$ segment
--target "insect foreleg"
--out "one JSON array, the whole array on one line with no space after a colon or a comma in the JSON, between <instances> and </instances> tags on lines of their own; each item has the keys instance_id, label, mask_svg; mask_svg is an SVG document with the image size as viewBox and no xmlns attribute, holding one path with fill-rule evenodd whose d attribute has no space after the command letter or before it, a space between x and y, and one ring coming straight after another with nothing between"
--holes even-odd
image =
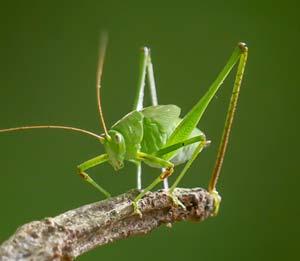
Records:
<instances>
[{"instance_id":1,"label":"insect foreleg","mask_svg":"<svg viewBox=\"0 0 300 261\"><path fill-rule=\"evenodd\" d=\"M97 189L107 197L109 197L111 196L109 192L108 192L94 181L89 175L85 172L84 171L93 167L100 164L104 163L104 162L108 161L108 156L107 154L103 154L101 155L84 162L77 167L78 169L78 173L85 181L89 183Z\"/></svg>"}]
</instances>

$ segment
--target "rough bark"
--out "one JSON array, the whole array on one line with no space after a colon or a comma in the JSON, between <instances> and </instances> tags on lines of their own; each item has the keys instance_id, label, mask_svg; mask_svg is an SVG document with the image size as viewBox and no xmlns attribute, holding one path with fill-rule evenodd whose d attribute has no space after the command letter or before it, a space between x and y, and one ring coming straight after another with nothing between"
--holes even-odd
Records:
<instances>
[{"instance_id":1,"label":"rough bark","mask_svg":"<svg viewBox=\"0 0 300 261\"><path fill-rule=\"evenodd\" d=\"M44 220L31 222L22 226L6 241L0 247L0 261L13 260L72 260L82 254L96 247L110 243L117 240L137 235L146 234L163 224L170 225L175 222L185 220L202 221L212 215L214 206L212 197L206 190L199 188L187 189L177 188L175 193L179 199L186 207L186 209L173 206L172 202L163 191L150 192L140 201L139 206L143 215L141 219L138 215L133 215L133 209L130 201L137 195L138 191L134 190L118 196L102 201L82 206L76 209L65 212L53 218L45 218Z\"/></svg>"}]
</instances>

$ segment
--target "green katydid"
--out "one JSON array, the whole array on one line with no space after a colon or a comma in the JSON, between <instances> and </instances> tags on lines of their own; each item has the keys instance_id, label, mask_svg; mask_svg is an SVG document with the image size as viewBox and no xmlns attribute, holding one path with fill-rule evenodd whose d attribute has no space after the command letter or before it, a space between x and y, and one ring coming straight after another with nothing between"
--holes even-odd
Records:
<instances>
[{"instance_id":1,"label":"green katydid","mask_svg":"<svg viewBox=\"0 0 300 261\"><path fill-rule=\"evenodd\" d=\"M85 171L100 164L107 162L117 171L124 166L124 161L129 161L137 164L137 187L141 190L141 161L152 167L163 169L161 174L133 200L134 212L140 214L137 202L149 191L172 174L175 166L186 162L186 164L174 183L168 190L168 194L175 204L184 207L181 203L173 194L174 190L200 152L209 144L204 134L196 127L208 105L227 76L237 62L239 62L221 141L214 170L211 177L208 190L215 198L215 214L218 210L220 199L216 190L216 185L220 172L228 142L238 98L247 58L248 49L244 43L239 43L233 52L225 66L212 84L207 92L184 117L180 118L180 108L175 105L157 105L157 100L153 69L149 49L145 47L142 50L138 83L138 89L134 104L134 109L113 125L110 130L107 129L102 111L100 90L103 67L107 43L107 38L103 37L102 45L100 45L96 84L98 108L101 123L104 133L99 135L87 130L67 126L47 125L26 126L6 129L0 129L0 133L6 132L46 128L61 129L79 132L93 137L104 146L106 153L86 161L78 166L78 174L107 197L111 197L109 193L92 179ZM152 101L152 106L143 108L143 100L146 75L148 79Z\"/></svg>"}]
</instances>

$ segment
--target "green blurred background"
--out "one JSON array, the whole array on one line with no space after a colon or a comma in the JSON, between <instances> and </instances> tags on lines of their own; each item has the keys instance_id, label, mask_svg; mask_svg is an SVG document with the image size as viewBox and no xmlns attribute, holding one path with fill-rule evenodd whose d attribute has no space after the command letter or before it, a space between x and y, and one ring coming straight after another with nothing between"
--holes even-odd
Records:
<instances>
[{"instance_id":1,"label":"green blurred background","mask_svg":"<svg viewBox=\"0 0 300 261\"><path fill-rule=\"evenodd\" d=\"M299 207L298 184L300 180L298 167L299 145L299 111L296 103L300 98L297 78L299 59L299 3L290 1L186 1L178 3L170 1L38 1L28 0L2 3L0 13L1 40L0 45L0 120L0 128L34 124L61 124L72 125L100 132L95 97L95 74L97 58L99 33L103 28L109 32L110 40L105 66L103 84L103 108L109 126L131 110L137 81L139 47L149 45L152 51L160 104L173 103L179 105L184 115L207 89L229 57L237 42L246 41L249 47L249 59L229 148L219 185L219 191L223 197L220 214L202 223L179 223L171 229L163 227L146 236L127 239L95 250L83 256L78 260L173 260L186 259L207 260L294 260L299 254L296 249L299 245ZM101 199L101 195L81 180L75 173L75 165L102 152L103 148L90 138L57 130L43 130L0 135L1 170L0 189L0 243L8 238L21 224L65 211ZM233 80L231 75L211 104L199 126L214 143L202 154L181 184L185 187L206 186L212 169L220 137ZM108 164L89 171L98 182L114 194L120 194L135 186L135 169L130 163L117 174ZM158 172L146 167L145 184L149 183Z\"/></svg>"}]
</instances>

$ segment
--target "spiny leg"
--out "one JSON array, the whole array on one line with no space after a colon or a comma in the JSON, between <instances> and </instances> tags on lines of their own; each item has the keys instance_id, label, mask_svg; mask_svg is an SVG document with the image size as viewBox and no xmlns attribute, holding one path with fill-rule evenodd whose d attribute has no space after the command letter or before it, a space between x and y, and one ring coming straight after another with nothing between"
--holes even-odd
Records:
<instances>
[{"instance_id":1,"label":"spiny leg","mask_svg":"<svg viewBox=\"0 0 300 261\"><path fill-rule=\"evenodd\" d=\"M163 168L163 172L147 187L135 198L133 202L134 212L140 215L141 216L142 215L139 209L138 208L138 201L149 191L155 187L155 186L173 173L174 164L169 161L167 161L158 157L141 152L137 152L137 160L138 160L142 161L151 166Z\"/></svg>"},{"instance_id":2,"label":"spiny leg","mask_svg":"<svg viewBox=\"0 0 300 261\"><path fill-rule=\"evenodd\" d=\"M241 54L234 83L234 85L227 113L223 131L214 168L211 177L208 188L208 190L214 197L215 205L214 203L215 208L214 212L215 216L218 212L221 199L216 189L216 185L219 177L223 162L227 147L231 130L234 117L237 105L237 103L240 91L241 84L243 77L248 55L248 50L247 46L243 43L239 43L239 47L241 50L242 54Z\"/></svg>"},{"instance_id":3,"label":"spiny leg","mask_svg":"<svg viewBox=\"0 0 300 261\"><path fill-rule=\"evenodd\" d=\"M147 67L149 87L150 87L150 92L152 104L154 106L158 105L158 100L156 87L154 75L153 65L151 59L151 53L150 53L148 61L148 67ZM168 190L169 187L168 178L165 178L163 181L163 186L165 190ZM165 171L162 167L162 172Z\"/></svg>"},{"instance_id":4,"label":"spiny leg","mask_svg":"<svg viewBox=\"0 0 300 261\"><path fill-rule=\"evenodd\" d=\"M150 90L151 100L152 105L154 106L158 105L158 100L156 86L154 75L153 65L151 59L151 53L149 49L148 63L147 64L148 81Z\"/></svg>"},{"instance_id":5,"label":"spiny leg","mask_svg":"<svg viewBox=\"0 0 300 261\"><path fill-rule=\"evenodd\" d=\"M218 75L216 79L211 85L208 90L205 94L193 107L184 117L180 123L178 124L176 128L167 141L166 146L169 146L180 141L188 138L196 127L202 117L202 116L210 102L234 66L239 60L243 51L241 49L238 45L234 50L228 61L221 71ZM163 159L168 159L172 157L177 152L171 152L164 156Z\"/></svg>"},{"instance_id":6,"label":"spiny leg","mask_svg":"<svg viewBox=\"0 0 300 261\"><path fill-rule=\"evenodd\" d=\"M187 138L188 138L200 120L207 107L214 96L236 63L239 61L238 71L235 86L240 86L242 77L246 61L247 55L247 48L245 44L239 43L230 57L228 61L208 90L205 94L194 106L185 116L182 120L178 125L168 140L166 146L169 146ZM222 163L225 150L226 146L220 145L225 148L220 149L220 157L217 157L221 160L217 160L215 171L211 179L209 191L210 190L213 196L217 194L214 188L218 175L220 167ZM163 158L168 160L174 156L176 152L171 152L163 156ZM219 203L219 197L215 196L216 200L215 199L216 207ZM228 117L228 122L234 118L232 117ZM221 144L226 144L226 138L223 138L225 142ZM237 93L234 90L233 93ZM223 133L226 133L225 129ZM232 108L234 107L232 104Z\"/></svg>"},{"instance_id":7,"label":"spiny leg","mask_svg":"<svg viewBox=\"0 0 300 261\"><path fill-rule=\"evenodd\" d=\"M101 155L84 162L77 167L78 169L78 173L85 181L89 183L102 193L108 198L111 196L109 192L108 192L94 181L85 171L86 170L91 168L95 166L103 163L107 161L108 160L108 156L107 154L103 154Z\"/></svg>"},{"instance_id":8,"label":"spiny leg","mask_svg":"<svg viewBox=\"0 0 300 261\"><path fill-rule=\"evenodd\" d=\"M147 66L148 64L149 53L149 49L147 47L143 47L141 50L140 62L139 67L139 72L137 88L137 92L135 97L133 106L133 110L137 110L139 111L143 109L144 93L145 83Z\"/></svg>"},{"instance_id":9,"label":"spiny leg","mask_svg":"<svg viewBox=\"0 0 300 261\"><path fill-rule=\"evenodd\" d=\"M171 152L174 152L186 146L199 142L205 141L207 142L205 143L210 143L210 141L206 141L206 139L205 135L203 134L197 136L181 141L169 146L163 148L156 152L155 155L156 156L160 157L167 154Z\"/></svg>"},{"instance_id":10,"label":"spiny leg","mask_svg":"<svg viewBox=\"0 0 300 261\"><path fill-rule=\"evenodd\" d=\"M228 139L230 129L233 118L234 111L243 74L247 58L247 48L245 44L239 43L230 57L228 61L224 67L210 87L206 93L191 110L182 120L178 125L168 140L166 146L170 146L177 143L181 140L185 139L189 136L200 120L208 105L236 63L239 61L238 71L236 77L234 88L232 96L232 101L229 106L229 111L228 116L226 120L223 138L222 139L219 152L216 163L215 171L213 173L209 186L209 190L215 199L216 213L219 203L220 203L220 199L215 189L216 182L221 168ZM175 155L176 151L172 151L162 157L167 160L171 158ZM177 184L172 186L173 190Z\"/></svg>"},{"instance_id":11,"label":"spiny leg","mask_svg":"<svg viewBox=\"0 0 300 261\"><path fill-rule=\"evenodd\" d=\"M143 110L145 82L146 74L147 72L148 74L148 81L150 90L151 100L152 105L154 106L158 105L158 101L156 88L154 74L153 65L151 59L150 51L147 47L143 47L142 49L140 61L140 71L139 75L137 92L134 104L134 110ZM140 163L137 163L137 187L139 190L142 189L142 168Z\"/></svg>"},{"instance_id":12,"label":"spiny leg","mask_svg":"<svg viewBox=\"0 0 300 261\"><path fill-rule=\"evenodd\" d=\"M154 106L158 105L158 101L156 87L154 75L153 65L151 60L150 49L146 47L143 47L141 51L140 63L139 68L139 73L137 91L134 102L133 109L139 111L143 109L145 84L146 74L147 72L148 74L147 78L149 84L151 99L151 104Z\"/></svg>"},{"instance_id":13,"label":"spiny leg","mask_svg":"<svg viewBox=\"0 0 300 261\"><path fill-rule=\"evenodd\" d=\"M149 49L149 54L147 68L148 81L150 90L151 100L153 106L159 105L158 104L158 100L156 87L154 73L153 65L151 59L151 53ZM163 181L163 186L165 190L167 190L169 189L168 178L165 178ZM163 167L162 169L162 173L164 171Z\"/></svg>"},{"instance_id":14,"label":"spiny leg","mask_svg":"<svg viewBox=\"0 0 300 261\"><path fill-rule=\"evenodd\" d=\"M140 190L142 189L142 169L141 162L137 162L136 165L136 173L137 185L137 189Z\"/></svg>"},{"instance_id":15,"label":"spiny leg","mask_svg":"<svg viewBox=\"0 0 300 261\"><path fill-rule=\"evenodd\" d=\"M137 110L139 111L143 109L144 95L145 84L146 72L148 62L149 54L149 50L147 47L143 47L141 51L140 63L139 68L139 73L137 91L136 96L134 101L133 110ZM137 161L137 170L136 174L137 182L137 189L140 190L142 189L142 170L141 163Z\"/></svg>"}]
</instances>

